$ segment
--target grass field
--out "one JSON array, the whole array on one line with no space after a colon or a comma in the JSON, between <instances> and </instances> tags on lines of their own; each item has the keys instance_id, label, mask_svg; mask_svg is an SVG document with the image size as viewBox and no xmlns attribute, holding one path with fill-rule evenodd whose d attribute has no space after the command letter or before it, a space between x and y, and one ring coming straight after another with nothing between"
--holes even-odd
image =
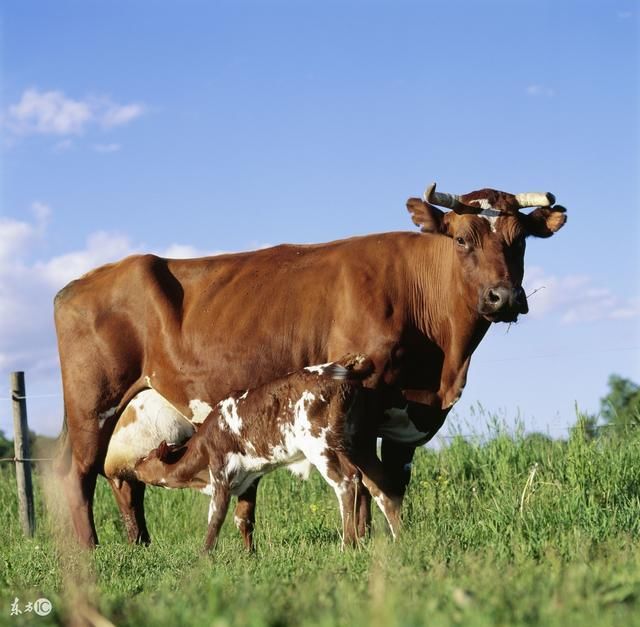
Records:
<instances>
[{"instance_id":1,"label":"grass field","mask_svg":"<svg viewBox=\"0 0 640 627\"><path fill-rule=\"evenodd\" d=\"M261 485L256 555L246 555L231 520L227 521L214 556L199 556L206 525L207 497L188 491L148 490L147 503L148 520L153 542L149 548L127 546L115 504L105 482L100 480L96 501L96 517L101 546L90 555L72 549L67 530L44 513L40 476L37 481L39 531L33 540L25 540L19 530L13 472L6 466L0 475L0 511L4 512L0 543L0 625L59 624L85 615L99 624L100 614L116 625L392 625L640 625L640 436L633 433L624 438L590 439L577 428L567 442L496 434L476 444L457 439L441 451L418 450L404 512L405 525L401 539L392 544L380 516L375 516L373 537L356 550L339 551L339 515L333 495L316 474L305 484L282 470L266 478ZM51 599L54 610L47 618L29 614L10 616L11 603L17 596L21 608L40 597Z\"/></svg>"}]
</instances>

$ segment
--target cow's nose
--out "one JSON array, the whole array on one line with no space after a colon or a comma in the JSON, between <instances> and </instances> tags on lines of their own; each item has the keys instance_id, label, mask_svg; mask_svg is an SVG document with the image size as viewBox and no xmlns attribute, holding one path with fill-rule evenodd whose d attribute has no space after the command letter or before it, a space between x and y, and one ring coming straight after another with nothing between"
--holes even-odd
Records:
<instances>
[{"instance_id":1,"label":"cow's nose","mask_svg":"<svg viewBox=\"0 0 640 627\"><path fill-rule=\"evenodd\" d=\"M528 306L526 296L521 286L517 287L495 286L486 289L482 295L480 309L482 314L513 314L514 318L519 314L526 314L528 311Z\"/></svg>"},{"instance_id":2,"label":"cow's nose","mask_svg":"<svg viewBox=\"0 0 640 627\"><path fill-rule=\"evenodd\" d=\"M490 309L494 311L499 311L509 303L512 298L512 290L502 286L487 288L484 297L484 304Z\"/></svg>"}]
</instances>

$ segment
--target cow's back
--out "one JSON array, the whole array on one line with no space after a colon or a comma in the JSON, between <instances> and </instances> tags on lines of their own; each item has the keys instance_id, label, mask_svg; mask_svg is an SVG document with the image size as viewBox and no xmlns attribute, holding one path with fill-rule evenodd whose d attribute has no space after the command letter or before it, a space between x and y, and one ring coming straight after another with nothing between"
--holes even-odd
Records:
<instances>
[{"instance_id":1,"label":"cow's back","mask_svg":"<svg viewBox=\"0 0 640 627\"><path fill-rule=\"evenodd\" d=\"M252 252L186 260L169 260L150 255L133 256L93 271L64 288L56 299L56 322L65 389L82 379L82 384L100 388L99 414L123 407L138 391L149 387L157 390L187 416L197 403L214 403L236 389L251 388L312 363L321 363L355 350L368 351L368 347L351 343L364 340L371 320L385 317L396 281L393 277L405 241L413 234L400 233L349 239L322 245L300 246L284 245Z\"/></svg>"}]
</instances>

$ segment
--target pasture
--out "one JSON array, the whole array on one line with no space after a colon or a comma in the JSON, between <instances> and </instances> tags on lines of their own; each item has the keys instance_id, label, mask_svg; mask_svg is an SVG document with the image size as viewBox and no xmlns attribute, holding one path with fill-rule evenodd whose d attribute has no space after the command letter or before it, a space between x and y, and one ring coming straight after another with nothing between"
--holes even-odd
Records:
<instances>
[{"instance_id":1,"label":"pasture","mask_svg":"<svg viewBox=\"0 0 640 627\"><path fill-rule=\"evenodd\" d=\"M24 540L17 519L13 469L0 467L0 508L4 515L0 543L0 625L52 625L85 618L100 622L100 615L117 625L375 625L640 625L640 435L633 430L627 437L591 438L578 426L564 442L497 432L477 442L456 439L440 450L418 450L404 510L405 529L399 541L392 544L379 513L375 511L373 537L354 550L339 551L339 514L333 493L315 472L306 484L281 470L263 479L259 496L256 556L244 553L230 513L214 555L199 556L206 526L207 498L195 492L148 489L146 507L153 543L149 548L126 545L118 512L105 481L100 479L94 507L101 546L90 555L74 550L65 527L44 511L42 474L36 474L38 527L35 539ZM11 604L17 596L21 606L42 596L51 600L54 610L49 616L10 615Z\"/></svg>"}]
</instances>

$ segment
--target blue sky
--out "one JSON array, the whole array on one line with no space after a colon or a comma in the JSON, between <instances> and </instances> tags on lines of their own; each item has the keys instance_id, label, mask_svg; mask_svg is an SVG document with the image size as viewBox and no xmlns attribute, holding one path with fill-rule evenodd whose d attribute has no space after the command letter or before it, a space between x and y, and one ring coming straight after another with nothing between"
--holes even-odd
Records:
<instances>
[{"instance_id":1,"label":"blue sky","mask_svg":"<svg viewBox=\"0 0 640 627\"><path fill-rule=\"evenodd\" d=\"M546 287L531 298L531 314L514 327L494 326L476 353L457 420L480 425L468 408L478 403L512 421L519 412L528 427L559 435L574 421L573 404L595 411L612 371L640 381L639 188L640 128L638 118L639 15L636 1L345 2L22 2L6 3L2 12L2 199L0 219L0 382L14 369L26 370L31 424L37 430L54 434L60 426L61 404L51 312L51 297L63 284L89 268L139 250L178 256L247 249L284 242L318 242L361 234L414 228L403 205L433 180L444 192L463 193L486 186L512 191L549 190L569 209L568 225L550 240L530 241L527 252L527 287ZM11 432L9 406L4 401L0 429Z\"/></svg>"}]
</instances>

